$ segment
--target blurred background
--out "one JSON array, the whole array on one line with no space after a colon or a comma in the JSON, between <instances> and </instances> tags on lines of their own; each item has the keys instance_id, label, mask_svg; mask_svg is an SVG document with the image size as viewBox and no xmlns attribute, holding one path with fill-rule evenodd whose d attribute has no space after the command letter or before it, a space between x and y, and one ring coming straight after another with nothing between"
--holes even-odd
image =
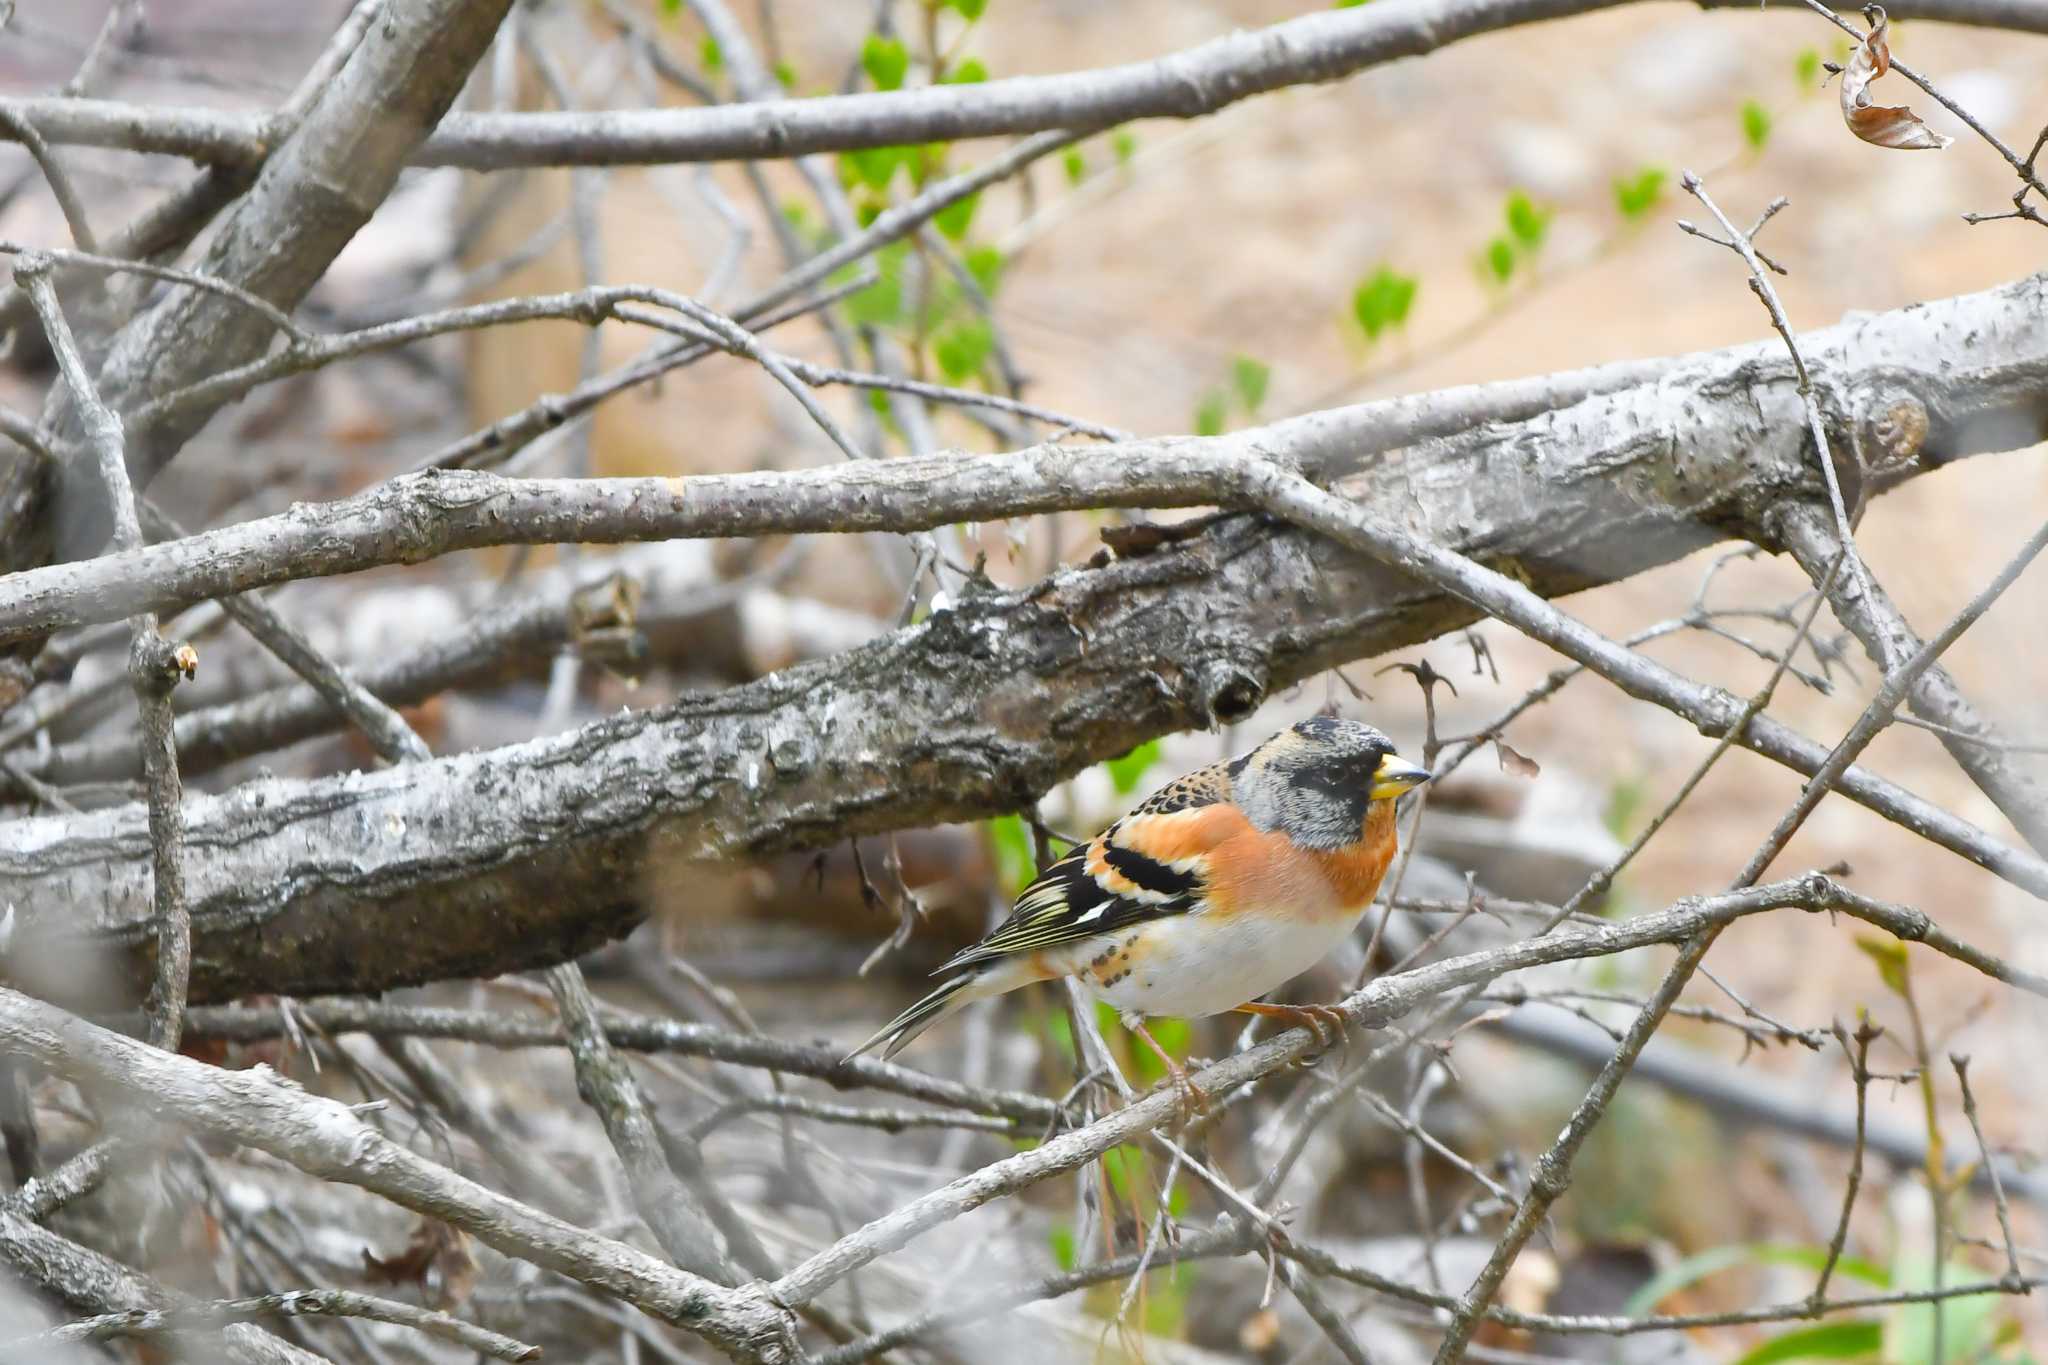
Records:
<instances>
[{"instance_id":1,"label":"blurred background","mask_svg":"<svg viewBox=\"0 0 2048 1365\"><path fill-rule=\"evenodd\" d=\"M2003 284L2048 264L2048 237L2027 223L1964 224L2009 204L2010 168L1897 77L1877 87L1959 141L1943 153L1890 153L1849 138L1824 71L1850 44L1816 15L1641 4L1475 39L1333 84L1250 99L1196 123L1144 122L1091 138L985 193L916 247L886 251L841 325L872 326L904 373L971 388L1019 381L1031 402L1139 436L1221 431L1358 400L1750 342L1769 332L1737 259L1673 226L1701 212L1676 183L1693 169L1738 221L1790 197L1763 237L1798 328ZM1515 1306L1573 1313L1733 1308L1803 1295L1837 1218L1857 1093L1840 1047L1760 1042L1708 1020L1677 1018L1665 1032L1666 1064L1626 1087L1503 1297ZM343 659L375 658L434 639L486 605L621 567L642 576L646 658L567 671L545 651L409 712L439 753L507 743L841 650L896 626L910 566L897 542L823 539L479 555L284 589L276 604ZM1015 819L864 841L863 851L730 871L649 865L643 937L586 964L619 1004L678 1016L749 1017L772 1034L851 1045L921 989L922 972L985 928L1029 875L1030 833ZM453 304L634 281L731 306L832 231L830 198L788 164L408 175L301 314L332 331ZM1931 1207L1913 1166L1930 1135L1922 1063L1953 1169L1977 1160L1945 1057L1967 1053L1987 1141L2030 1178L2013 1196L2020 1240L2040 1243L2043 1005L1919 952L1888 979L1849 924L1779 913L1734 926L1709 965L1757 1013L1803 1031L1876 1020L1868 1117L1897 1150L1872 1153L1847 1250L1871 1272L1855 1291L1929 1283ZM216 524L354 491L650 345L639 328L540 323L460 335L270 386L218 417L154 488L190 524ZM1517 720L1507 735L1540 772L1509 774L1487 750L1432 793L1405 896L1560 901L1643 829L1710 745L1681 722L1587 678ZM734 6L772 75L797 93L1054 72L1149 59L1311 8L1250 0L992 0L976 23L914 3L782 0ZM1669 955L1658 950L1526 976L1525 987L1580 993L1462 1027L1448 1051L1393 1051L1372 1087L1475 1165L1512 1184L1549 1139ZM1040 808L1054 830L1085 833L1166 780L1331 703L1422 749L1421 691L1386 662L1429 662L1457 688L1436 696L1440 736L1482 727L1560 661L1493 623L1299 688L1227 733L1178 735L1065 783ZM1500 1221L1482 1188L1361 1106L1322 1127L1284 1186L1299 1230L1398 1277L1468 1284ZM678 474L835 463L841 456L757 368L719 356L615 398L516 457L525 474ZM740 76L687 8L651 0L523 5L467 108L627 107L729 97ZM2039 449L1961 461L1878 499L1859 528L1861 552L1919 631L1932 632L2048 517L2048 472ZM1146 1148L1102 1173L1093 1216L1053 1187L950 1226L889 1263L874 1291L894 1312L989 1274L1005 1279L1128 1249L1163 1199L1193 1228L1218 1205ZM135 101L266 109L282 100L348 6L151 0L95 91ZM1840 798L1828 800L1776 864L1780 875L1846 861L1859 890L1918 908L2017 966L2048 972L2039 903ZM1620 878L1604 912L1621 916L1724 887L1800 788L1793 773L1739 753L1722 763ZM1330 1349L1290 1300L1262 1308L1255 1265L1236 1260L1154 1276L1137 1330L1153 1359L1308 1360ZM1891 48L2021 149L2048 118L2048 39L1904 21ZM973 1011L906 1054L911 1065L1058 1096L1074 1079L1065 1002L1049 990ZM2048 745L2048 582L2037 567L1946 658L1967 693L2016 739ZM1685 612L1706 582L1713 607L1776 610L1806 588L1796 565L1720 548L1569 600L1568 609L1615 638ZM609 1160L562 1057L447 1046L465 1085L566 1168ZM998 1138L833 1133L861 1216L1007 1149ZM291 1216L310 1266L346 1281L366 1240L389 1253L409 1234L397 1212L331 1191L333 1224L246 1170L242 1217ZM106 6L22 2L0 34L0 90L43 94L70 77ZM947 554L1021 586L1094 553L1103 518L1076 516L949 532ZM1046 432L835 392L824 401L880 448L1008 449ZM759 1115L707 1142L707 1159L797 1246L818 1229ZM92 802L133 796L116 763L130 707L70 716L28 766ZM1865 757L1882 774L2016 844L2018 837L1926 732L1895 725ZM1488 1330L1500 1356L1740 1359L1784 1331L1726 1327L1673 1336L1552 1340ZM1000 149L963 142L902 161L822 157L817 169L857 218ZM1057 1336L965 1335L960 1360L1090 1359L1117 1303L1101 1292L1032 1310ZM2019 1359L2048 1340L2038 1302L1969 1300L1946 1311L1942 1359ZM1773 714L1830 744L1864 707L1877 675L1851 639L1817 688L1788 678ZM73 150L67 159L98 220L118 222L190 173L165 161ZM15 148L0 159L0 237L31 244L69 240L34 166ZM1649 647L1685 674L1749 695L1771 666L1735 641L1692 630ZM335 736L189 773L191 787L368 765L368 750ZM1254 1184L1314 1080L1211 1136L1217 1165ZM1928 1309L1883 1312L1813 1352L1932 1363ZM179 705L198 709L282 680L268 656L224 635ZM1397 915L1377 964L1357 945L1289 996L1328 1000L1421 941L1433 921ZM204 1281L228 1255L179 1218L170 1197L144 1261ZM1362 1299L1376 1359L1427 1359L1428 1314ZM679 1123L712 1102L694 1063L648 1079ZM0 403L36 412L52 372L25 352L0 375ZM780 348L823 365L843 364L832 330L803 318L775 332ZM511 1313L517 1271L488 1255L478 1303ZM418 998L523 1006L503 984L432 987ZM1211 1020L1176 1036L1196 1056L1228 1051L1237 1026ZM615 1358L587 1324L558 1327L570 1359ZM1440 1243L1431 1269L1415 1222L1416 1167ZM1961 1196L1957 1227L1996 1240L1987 1202ZM1734 996L1701 981L1686 1000L1739 1015ZM1999 1255L1964 1244L1956 1266L1996 1275ZM916 895L909 941L870 959ZM357 1083L294 1066L309 1086ZM1729 627L1777 643L1781 624Z\"/></svg>"}]
</instances>

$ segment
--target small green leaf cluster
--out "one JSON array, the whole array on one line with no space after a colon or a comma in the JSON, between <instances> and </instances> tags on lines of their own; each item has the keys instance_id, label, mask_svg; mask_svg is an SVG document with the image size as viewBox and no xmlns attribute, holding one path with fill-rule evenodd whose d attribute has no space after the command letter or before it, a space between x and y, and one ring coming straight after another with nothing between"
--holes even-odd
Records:
<instances>
[{"instance_id":1,"label":"small green leaf cluster","mask_svg":"<svg viewBox=\"0 0 2048 1365\"><path fill-rule=\"evenodd\" d=\"M1401 273L1383 262L1355 287L1352 298L1352 315L1370 344L1378 341L1382 335L1399 332L1404 329L1410 315L1419 285L1418 277Z\"/></svg>"},{"instance_id":2,"label":"small green leaf cluster","mask_svg":"<svg viewBox=\"0 0 2048 1365\"><path fill-rule=\"evenodd\" d=\"M1554 210L1537 204L1525 191L1518 189L1509 193L1503 205L1502 216L1506 231L1491 238L1482 251L1480 265L1481 276L1495 286L1506 286L1520 268L1525 272L1536 260L1546 239Z\"/></svg>"},{"instance_id":3,"label":"small green leaf cluster","mask_svg":"<svg viewBox=\"0 0 2048 1365\"><path fill-rule=\"evenodd\" d=\"M1267 363L1247 354L1239 354L1232 359L1227 385L1219 385L1206 391L1197 406L1193 424L1195 434L1203 436L1219 435L1226 429L1233 405L1248 419L1255 419L1265 400L1270 385L1271 371Z\"/></svg>"}]
</instances>

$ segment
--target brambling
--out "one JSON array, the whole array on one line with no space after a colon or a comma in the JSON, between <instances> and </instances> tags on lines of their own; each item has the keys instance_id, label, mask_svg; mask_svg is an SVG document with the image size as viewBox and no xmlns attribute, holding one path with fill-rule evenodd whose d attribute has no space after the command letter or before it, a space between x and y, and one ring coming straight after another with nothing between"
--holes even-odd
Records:
<instances>
[{"instance_id":1,"label":"brambling","mask_svg":"<svg viewBox=\"0 0 2048 1365\"><path fill-rule=\"evenodd\" d=\"M969 1003L1066 975L1118 1010L1124 1023L1158 1053L1185 1099L1200 1101L1183 1072L1143 1026L1146 1016L1200 1017L1237 1010L1315 1029L1343 1022L1328 1006L1290 1007L1255 1001L1317 963L1358 924L1396 852L1395 800L1430 778L1427 770L1398 756L1384 733L1358 722L1321 715L1282 731L1243 755L1185 774L1048 867L1020 896L1011 915L991 933L938 968L947 979L855 1049L854 1057L886 1042L890 1058L930 1026Z\"/></svg>"}]
</instances>

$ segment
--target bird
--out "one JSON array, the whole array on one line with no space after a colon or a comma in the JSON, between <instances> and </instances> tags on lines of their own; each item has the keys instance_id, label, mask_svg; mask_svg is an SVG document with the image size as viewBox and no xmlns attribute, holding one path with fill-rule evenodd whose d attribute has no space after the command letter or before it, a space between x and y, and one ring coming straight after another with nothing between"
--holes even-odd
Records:
<instances>
[{"instance_id":1,"label":"bird","mask_svg":"<svg viewBox=\"0 0 2048 1365\"><path fill-rule=\"evenodd\" d=\"M1200 1017L1240 1011L1339 1036L1344 1019L1329 1006L1285 1006L1257 1000L1314 965L1351 932L1370 904L1396 852L1395 802L1430 778L1428 769L1402 758L1382 731L1353 719L1320 714L1280 731L1248 751L1177 777L1087 842L1074 845L1024 890L1003 923L934 971L945 980L862 1043L847 1060L881 1046L888 1060L934 1024L969 1004L1042 981L1074 976L1088 993L1117 1009L1122 1022L1157 1054L1186 1106L1206 1107L1206 1100L1145 1026L1146 1017Z\"/></svg>"}]
</instances>

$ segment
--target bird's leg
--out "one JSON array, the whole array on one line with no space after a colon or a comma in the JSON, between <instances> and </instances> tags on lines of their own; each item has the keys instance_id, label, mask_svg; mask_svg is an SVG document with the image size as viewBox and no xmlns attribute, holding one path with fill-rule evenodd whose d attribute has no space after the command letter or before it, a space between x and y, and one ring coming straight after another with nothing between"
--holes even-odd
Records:
<instances>
[{"instance_id":1,"label":"bird's leg","mask_svg":"<svg viewBox=\"0 0 2048 1365\"><path fill-rule=\"evenodd\" d=\"M1209 1097L1189 1077L1186 1071L1162 1046L1144 1025L1142 1019L1127 1016L1124 1021L1152 1050L1166 1069L1169 1079L1180 1100L1183 1124L1191 1122L1197 1113L1208 1113L1210 1105Z\"/></svg>"},{"instance_id":2,"label":"bird's leg","mask_svg":"<svg viewBox=\"0 0 2048 1365\"><path fill-rule=\"evenodd\" d=\"M1306 1027L1316 1037L1318 1051L1326 1050L1335 1043L1346 1039L1347 1018L1336 1008L1326 1005L1292 1006L1253 1001L1238 1006L1235 1011L1277 1020L1285 1027Z\"/></svg>"}]
</instances>

